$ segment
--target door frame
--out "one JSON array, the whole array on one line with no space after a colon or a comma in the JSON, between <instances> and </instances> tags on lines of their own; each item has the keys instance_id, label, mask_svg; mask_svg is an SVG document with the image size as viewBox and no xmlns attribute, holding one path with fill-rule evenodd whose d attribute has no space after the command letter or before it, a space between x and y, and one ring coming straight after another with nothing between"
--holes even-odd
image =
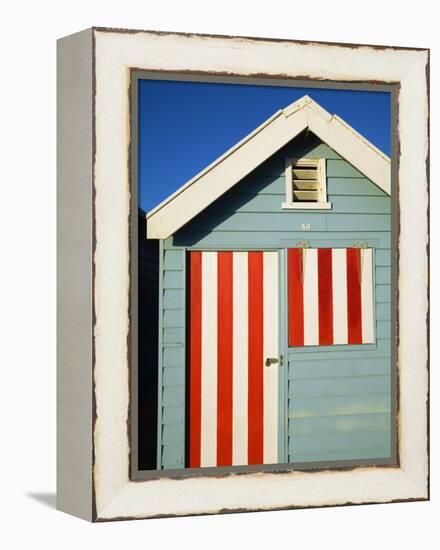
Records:
<instances>
[{"instance_id":1,"label":"door frame","mask_svg":"<svg viewBox=\"0 0 440 550\"><path fill-rule=\"evenodd\" d=\"M279 464L288 464L288 411L287 406L288 384L288 358L287 337L288 327L287 323L288 319L287 286L287 248L278 248L279 268L279 353L280 363L279 367L278 392L279 399L278 428L278 442Z\"/></svg>"}]
</instances>

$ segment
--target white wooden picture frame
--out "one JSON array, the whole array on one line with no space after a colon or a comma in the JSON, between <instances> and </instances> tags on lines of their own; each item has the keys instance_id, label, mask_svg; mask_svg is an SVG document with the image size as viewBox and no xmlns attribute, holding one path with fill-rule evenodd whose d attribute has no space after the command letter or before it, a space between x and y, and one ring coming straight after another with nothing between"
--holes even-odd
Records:
<instances>
[{"instance_id":1,"label":"white wooden picture frame","mask_svg":"<svg viewBox=\"0 0 440 550\"><path fill-rule=\"evenodd\" d=\"M428 411L429 395L428 346L428 253L429 99L428 91L429 50L267 39L92 28L61 39L58 44L58 494L58 509L91 521L205 514L419 500L429 499ZM395 331L396 335L398 460L398 465L325 469L309 472L290 469L277 472L258 471L205 476L187 474L178 481L165 472L149 479L133 479L131 472L131 400L130 293L130 210L131 206L130 131L130 91L132 69L208 77L301 80L315 86L325 83L389 84L395 86L397 102L396 154L391 163L396 185L397 299Z\"/></svg>"}]
</instances>

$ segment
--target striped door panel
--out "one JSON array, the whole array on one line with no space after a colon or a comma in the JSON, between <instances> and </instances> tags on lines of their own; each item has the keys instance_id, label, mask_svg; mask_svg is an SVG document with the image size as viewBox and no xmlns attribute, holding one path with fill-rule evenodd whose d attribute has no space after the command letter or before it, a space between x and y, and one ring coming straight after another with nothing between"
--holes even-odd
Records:
<instances>
[{"instance_id":1,"label":"striped door panel","mask_svg":"<svg viewBox=\"0 0 440 550\"><path fill-rule=\"evenodd\" d=\"M374 334L373 267L372 249L344 248L330 248L308 249L295 248L288 250L288 314L289 320L288 335L289 347L301 346L374 343Z\"/></svg>"},{"instance_id":2,"label":"striped door panel","mask_svg":"<svg viewBox=\"0 0 440 550\"><path fill-rule=\"evenodd\" d=\"M188 288L189 294L189 370L188 467L201 467L277 463L278 459L278 365L264 367L266 357L278 357L278 252L189 252L188 264L189 274Z\"/></svg>"}]
</instances>

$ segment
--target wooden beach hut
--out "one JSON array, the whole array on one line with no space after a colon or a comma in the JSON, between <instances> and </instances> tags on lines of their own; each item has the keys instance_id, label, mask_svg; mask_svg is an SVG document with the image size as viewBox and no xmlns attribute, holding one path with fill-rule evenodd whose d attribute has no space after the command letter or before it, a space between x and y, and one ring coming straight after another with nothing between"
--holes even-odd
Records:
<instances>
[{"instance_id":1,"label":"wooden beach hut","mask_svg":"<svg viewBox=\"0 0 440 550\"><path fill-rule=\"evenodd\" d=\"M157 469L171 469L294 463L299 467L315 467L320 465L385 464L394 460L394 413L392 357L391 178L390 159L339 117L328 113L307 95L275 114L147 214L147 238L159 240L158 424Z\"/></svg>"}]
</instances>

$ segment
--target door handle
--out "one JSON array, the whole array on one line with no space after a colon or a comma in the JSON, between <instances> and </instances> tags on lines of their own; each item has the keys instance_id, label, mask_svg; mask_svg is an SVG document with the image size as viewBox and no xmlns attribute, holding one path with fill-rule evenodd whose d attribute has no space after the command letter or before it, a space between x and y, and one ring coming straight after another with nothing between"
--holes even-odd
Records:
<instances>
[{"instance_id":1,"label":"door handle","mask_svg":"<svg viewBox=\"0 0 440 550\"><path fill-rule=\"evenodd\" d=\"M269 367L273 364L277 364L278 362L278 358L271 357L273 358L266 358L265 362L265 366L268 367Z\"/></svg>"}]
</instances>

